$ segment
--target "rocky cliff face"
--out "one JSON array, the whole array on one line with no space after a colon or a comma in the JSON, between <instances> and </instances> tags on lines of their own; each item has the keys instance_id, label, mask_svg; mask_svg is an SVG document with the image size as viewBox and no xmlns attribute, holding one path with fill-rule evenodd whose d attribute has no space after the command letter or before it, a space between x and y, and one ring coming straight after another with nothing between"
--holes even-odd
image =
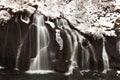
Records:
<instances>
[{"instance_id":1,"label":"rocky cliff face","mask_svg":"<svg viewBox=\"0 0 120 80\"><path fill-rule=\"evenodd\" d=\"M8 69L16 69L26 71L24 70L29 70L30 66L31 66L31 62L34 62L36 57L37 57L38 51L38 45L43 45L43 47L41 46L40 47L40 52L45 47L42 40L46 40L41 38L44 38L44 34L41 33L40 38L40 44L38 44L38 28L42 26L37 26L39 25L45 25L41 27L45 27L49 34L49 39L45 39L50 43L45 48L47 55L48 59L49 69L52 70L60 72L66 72L71 73L77 70L82 72L89 71L96 71L96 70L105 72L112 69L116 70L120 69L119 63L120 63L119 57L120 55L120 48L119 44L120 40L119 35L119 26L120 22L118 16L119 18L119 8L120 4L116 1L100 0L68 0L52 1L48 0L38 1L13 1L13 0L6 2L8 0L1 0L0 13L0 54L0 65ZM37 13L37 15L41 15L43 16L42 23L36 15L36 19L34 18ZM11 5L10 2L13 2L14 6Z\"/></svg>"}]
</instances>

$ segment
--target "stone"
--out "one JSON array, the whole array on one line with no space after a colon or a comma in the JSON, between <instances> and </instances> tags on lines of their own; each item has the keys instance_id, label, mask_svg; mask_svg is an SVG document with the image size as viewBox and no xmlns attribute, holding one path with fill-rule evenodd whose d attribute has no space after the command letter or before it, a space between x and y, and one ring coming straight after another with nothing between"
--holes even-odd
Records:
<instances>
[{"instance_id":1,"label":"stone","mask_svg":"<svg viewBox=\"0 0 120 80\"><path fill-rule=\"evenodd\" d=\"M64 61L56 61L56 63L54 65L54 69L56 72L60 72L65 73L67 70L66 62Z\"/></svg>"}]
</instances>

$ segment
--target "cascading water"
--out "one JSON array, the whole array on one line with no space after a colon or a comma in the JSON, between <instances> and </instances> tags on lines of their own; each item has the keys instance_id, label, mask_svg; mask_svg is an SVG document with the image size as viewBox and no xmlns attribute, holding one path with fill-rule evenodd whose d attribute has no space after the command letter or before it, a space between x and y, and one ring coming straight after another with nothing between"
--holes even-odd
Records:
<instances>
[{"instance_id":1,"label":"cascading water","mask_svg":"<svg viewBox=\"0 0 120 80\"><path fill-rule=\"evenodd\" d=\"M78 48L79 44L77 43L82 43L82 41L84 38L81 34L80 36L80 32L79 34L76 30L72 30L65 19L60 19L60 21L57 21L58 27L59 25L61 29L61 26L64 27L64 30L67 36L67 37L69 44L70 45L68 50L70 50L71 58L70 59L71 63L69 67L68 72L65 74L68 75L73 73L73 69L78 68L77 60ZM86 53L85 57L86 56L85 60L86 58L88 62L88 59L87 57L90 57L87 55L90 55ZM87 65L89 63L87 62L86 62Z\"/></svg>"},{"instance_id":2,"label":"cascading water","mask_svg":"<svg viewBox=\"0 0 120 80\"><path fill-rule=\"evenodd\" d=\"M71 63L69 67L68 72L65 74L68 75L73 73L73 69L78 68L77 58L77 54L82 54L81 60L82 62L81 61L82 66L81 64L82 67L82 70L79 72L86 72L90 70L90 63L89 62L90 56L91 54L93 59L97 64L96 56L93 48L88 40L86 41L88 41L87 46L88 47L83 46L82 44L84 40L85 40L87 39L78 32L78 31L71 29L67 22L68 21L64 19L60 19L59 22L57 19L57 24L60 28L64 30L67 36L68 41L70 46L68 47L69 49L67 50L70 50L71 58L70 59ZM78 46L81 46L82 50L82 52L80 53L78 53ZM92 54L90 53L91 50ZM90 48L90 51L89 50Z\"/></svg>"},{"instance_id":3,"label":"cascading water","mask_svg":"<svg viewBox=\"0 0 120 80\"><path fill-rule=\"evenodd\" d=\"M71 60L71 66L70 64L69 69L67 73L65 74L67 75L72 74L72 70L76 67L77 67L76 54L77 48L78 50L77 36L76 36L74 31L72 31L72 30L65 19L59 19L61 20L57 20L57 26L62 29L63 26L64 28L64 30L67 36L69 44L70 45L69 48L71 56L70 62ZM70 35L69 32L72 32ZM73 40L72 42L72 38L73 36Z\"/></svg>"},{"instance_id":4,"label":"cascading water","mask_svg":"<svg viewBox=\"0 0 120 80\"><path fill-rule=\"evenodd\" d=\"M47 49L50 41L49 38L49 34L47 29L44 23L44 16L40 14L35 14L34 16L34 20L33 25L34 23L37 27L37 54L36 58L34 58L31 62L30 67L30 71L36 71L45 70L49 70L50 68L48 57L48 50Z\"/></svg>"},{"instance_id":5,"label":"cascading water","mask_svg":"<svg viewBox=\"0 0 120 80\"><path fill-rule=\"evenodd\" d=\"M82 44L83 40L85 40L85 38L78 33L77 34L77 35L79 39L79 43L81 44L82 52L82 68L81 72L84 72L89 71L89 62L90 54L86 46L85 48Z\"/></svg>"},{"instance_id":6,"label":"cascading water","mask_svg":"<svg viewBox=\"0 0 120 80\"><path fill-rule=\"evenodd\" d=\"M60 47L60 50L64 49L63 48L63 41L60 35L60 30L57 30L56 28L56 40Z\"/></svg>"},{"instance_id":7,"label":"cascading water","mask_svg":"<svg viewBox=\"0 0 120 80\"><path fill-rule=\"evenodd\" d=\"M77 37L75 33L73 32L72 34L73 38L73 42L74 40L73 45L72 52L70 62L71 60L71 63L69 67L68 73L72 73L74 68L77 68L78 66L76 59L77 59L76 56L77 56L78 46Z\"/></svg>"},{"instance_id":8,"label":"cascading water","mask_svg":"<svg viewBox=\"0 0 120 80\"><path fill-rule=\"evenodd\" d=\"M103 73L105 73L109 70L110 70L109 64L109 60L106 50L105 46L105 42L106 40L104 36L103 39L103 48L102 55L104 68Z\"/></svg>"},{"instance_id":9,"label":"cascading water","mask_svg":"<svg viewBox=\"0 0 120 80\"><path fill-rule=\"evenodd\" d=\"M21 37L21 30L20 26L18 22L18 17L16 15L15 21L17 24L18 28L20 32L19 36L20 38L20 42L17 53L15 66L15 70L18 70L18 67L20 55L21 51L24 41L25 37L23 40Z\"/></svg>"},{"instance_id":10,"label":"cascading water","mask_svg":"<svg viewBox=\"0 0 120 80\"><path fill-rule=\"evenodd\" d=\"M120 53L120 39L116 44L119 55Z\"/></svg>"}]
</instances>

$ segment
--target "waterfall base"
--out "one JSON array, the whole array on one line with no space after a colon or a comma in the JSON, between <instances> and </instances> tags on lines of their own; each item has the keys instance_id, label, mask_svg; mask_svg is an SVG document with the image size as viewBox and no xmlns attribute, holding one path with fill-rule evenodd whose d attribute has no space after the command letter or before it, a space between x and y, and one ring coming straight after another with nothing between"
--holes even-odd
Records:
<instances>
[{"instance_id":1,"label":"waterfall base","mask_svg":"<svg viewBox=\"0 0 120 80\"><path fill-rule=\"evenodd\" d=\"M5 68L0 66L0 69L4 69Z\"/></svg>"},{"instance_id":2,"label":"waterfall base","mask_svg":"<svg viewBox=\"0 0 120 80\"><path fill-rule=\"evenodd\" d=\"M50 70L28 70L30 71L26 71L25 73L32 74L44 74L55 73L54 71Z\"/></svg>"}]
</instances>

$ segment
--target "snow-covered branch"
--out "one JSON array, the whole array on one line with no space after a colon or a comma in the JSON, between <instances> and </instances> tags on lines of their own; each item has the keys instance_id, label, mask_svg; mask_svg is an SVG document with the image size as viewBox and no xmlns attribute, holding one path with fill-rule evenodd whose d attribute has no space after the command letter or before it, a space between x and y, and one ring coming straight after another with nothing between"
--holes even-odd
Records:
<instances>
[{"instance_id":1,"label":"snow-covered branch","mask_svg":"<svg viewBox=\"0 0 120 80\"><path fill-rule=\"evenodd\" d=\"M94 33L98 33L94 31L99 31L96 29L100 29L100 32L103 34L111 36L111 35L113 36L114 35L114 31L111 30L112 29L114 28L114 25L117 18L120 17L120 10L119 12L120 6L120 1L118 0L0 0L0 13L1 17L0 23L5 22L7 22L7 20L10 20L11 16L9 12L6 10L3 11L4 7L6 9L10 8L13 13L22 12L27 12L28 17L29 17L37 10L43 14L47 17L49 17L53 19L57 18L62 16L63 17L67 19L74 27L78 29L82 32L86 32L96 34ZM110 31L106 31L109 29ZM87 32L86 30L87 28ZM95 28L96 27L98 28Z\"/></svg>"}]
</instances>

